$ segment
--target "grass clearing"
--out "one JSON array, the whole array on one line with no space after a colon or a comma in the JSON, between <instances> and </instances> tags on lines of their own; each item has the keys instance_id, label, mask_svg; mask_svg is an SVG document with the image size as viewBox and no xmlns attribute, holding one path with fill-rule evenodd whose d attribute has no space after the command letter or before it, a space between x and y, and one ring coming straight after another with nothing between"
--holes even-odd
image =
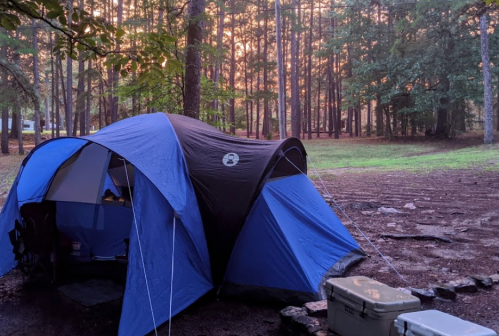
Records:
<instances>
[{"instance_id":1,"label":"grass clearing","mask_svg":"<svg viewBox=\"0 0 499 336\"><path fill-rule=\"evenodd\" d=\"M350 141L315 140L304 142L309 156L319 170L350 168L369 168L387 170L427 171L443 169L458 169L481 168L485 170L499 170L499 145L488 146L478 145L462 148L449 146L449 142L412 143L394 144L377 141L364 142L360 141Z\"/></svg>"}]
</instances>

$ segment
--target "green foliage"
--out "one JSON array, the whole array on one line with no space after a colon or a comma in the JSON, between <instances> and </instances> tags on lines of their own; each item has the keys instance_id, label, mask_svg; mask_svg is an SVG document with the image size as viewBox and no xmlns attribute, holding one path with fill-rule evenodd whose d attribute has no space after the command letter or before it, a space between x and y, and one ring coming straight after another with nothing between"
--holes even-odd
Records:
<instances>
[{"instance_id":1,"label":"green foliage","mask_svg":"<svg viewBox=\"0 0 499 336\"><path fill-rule=\"evenodd\" d=\"M345 62L342 71L343 76L348 78L344 82L345 103L349 106L374 100L378 97L383 105L400 114L408 114L419 120L430 120L436 111L441 108L445 108L449 111L450 127L461 127L457 121L464 118L462 106L465 102L470 101L480 104L483 99L483 80L480 67L480 42L473 7L479 4L471 5L466 1L461 0L450 2L418 1L414 3L403 3L393 0L386 0L374 5L361 0L342 0L345 10L337 11L332 15L339 22L333 38L329 38L326 43L327 50L340 56L346 49L352 64ZM378 21L376 13L380 5L383 11L388 11L389 18ZM492 61L497 60L497 43L491 43ZM407 97L407 103L401 105L398 103L402 97Z\"/></svg>"},{"instance_id":2,"label":"green foliage","mask_svg":"<svg viewBox=\"0 0 499 336\"><path fill-rule=\"evenodd\" d=\"M81 52L85 53L85 57L98 55L105 56L114 49L115 44L120 42L120 36L124 35L121 30L107 23L101 18L95 17L83 9L76 7L70 11L63 3L56 0L0 0L0 28L12 31L17 29L21 24L21 19L26 18L39 20L58 32L60 37L54 49L76 60ZM72 21L70 26L67 19L70 12Z\"/></svg>"}]
</instances>

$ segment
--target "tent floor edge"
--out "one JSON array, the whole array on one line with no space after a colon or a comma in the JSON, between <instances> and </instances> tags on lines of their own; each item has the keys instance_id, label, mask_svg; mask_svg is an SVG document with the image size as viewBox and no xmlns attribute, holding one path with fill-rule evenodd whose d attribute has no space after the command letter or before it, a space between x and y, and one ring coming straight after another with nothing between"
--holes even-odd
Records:
<instances>
[{"instance_id":1,"label":"tent floor edge","mask_svg":"<svg viewBox=\"0 0 499 336\"><path fill-rule=\"evenodd\" d=\"M238 300L244 300L242 301L261 304L290 305L301 305L307 302L315 301L319 299L318 293L314 293L278 288L274 288L259 286L242 284L226 283L221 287L219 295L221 299Z\"/></svg>"},{"instance_id":2,"label":"tent floor edge","mask_svg":"<svg viewBox=\"0 0 499 336\"><path fill-rule=\"evenodd\" d=\"M321 280L319 287L319 299L323 300L327 298L325 286L328 279L338 277L343 277L349 269L366 258L366 253L360 248L351 251L345 255L332 266L326 273Z\"/></svg>"}]
</instances>

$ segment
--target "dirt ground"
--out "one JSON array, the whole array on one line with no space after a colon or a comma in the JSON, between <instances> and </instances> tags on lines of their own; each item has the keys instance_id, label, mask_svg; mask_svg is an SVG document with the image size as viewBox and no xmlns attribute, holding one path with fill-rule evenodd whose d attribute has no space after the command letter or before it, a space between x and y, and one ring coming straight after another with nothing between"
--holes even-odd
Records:
<instances>
[{"instance_id":1,"label":"dirt ground","mask_svg":"<svg viewBox=\"0 0 499 336\"><path fill-rule=\"evenodd\" d=\"M372 170L360 170L354 171L343 169L326 172L326 184L331 195L408 282L403 281L387 265L355 227L338 209L334 209L369 257L351 269L347 275L365 275L395 287L426 288L434 284L460 279L468 275L490 275L499 272L499 173L478 168L469 170L437 171L429 173L386 172ZM23 285L22 275L16 270L0 279L0 335L116 335L119 320L121 301L116 301L87 308L74 303L59 293L50 285L43 286ZM209 295L190 307L172 320L172 335L241 336L280 336L278 311L283 307L217 300ZM459 294L455 301L436 300L430 304L424 304L424 309L438 309L490 328L499 332L499 284L488 290L482 289L472 294ZM396 240L379 238L383 233L406 234L425 234L451 239L450 243L433 240ZM381 213L379 207L394 208L398 213ZM168 335L168 325L162 325L159 330L159 335ZM411 203L415 208L403 207Z\"/></svg>"},{"instance_id":2,"label":"dirt ground","mask_svg":"<svg viewBox=\"0 0 499 336\"><path fill-rule=\"evenodd\" d=\"M409 174L405 172L345 174L338 174L336 179L327 182L330 192L344 210L394 266L407 282L402 281L387 265L350 221L344 215L339 216L370 257L351 269L347 275L362 275L373 278L394 287L427 288L432 285L460 279L470 275L491 275L499 272L499 173L477 170L443 171L426 174ZM499 285L489 290L481 289L475 294L459 294L455 302L437 300L423 307L427 309L437 309L488 327L499 332ZM383 233L430 235L451 239L451 244L434 240L396 240L379 238ZM382 214L377 211L378 206L396 209L398 213ZM411 202L415 209L405 208Z\"/></svg>"}]
</instances>

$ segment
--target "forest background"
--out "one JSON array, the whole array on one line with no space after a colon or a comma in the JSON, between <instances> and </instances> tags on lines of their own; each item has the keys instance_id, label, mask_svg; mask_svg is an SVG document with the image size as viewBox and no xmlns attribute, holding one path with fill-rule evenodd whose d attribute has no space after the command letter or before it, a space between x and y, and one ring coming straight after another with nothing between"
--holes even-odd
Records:
<instances>
[{"instance_id":1,"label":"forest background","mask_svg":"<svg viewBox=\"0 0 499 336\"><path fill-rule=\"evenodd\" d=\"M474 127L485 127L485 143L493 142L493 128L499 129L499 38L497 1L441 0L292 0L272 2L262 0L192 1L160 0L82 0L62 2L55 0L0 0L0 108L2 112L2 153L9 153L8 138L18 138L21 154L23 120L35 120L35 143L39 144L43 128L56 137L63 135L83 135L117 121L134 115L159 111L184 114L210 123L224 131L236 134L236 129L245 130L244 136L271 139L284 124L285 134L305 138L326 136L338 138L343 131L350 136L432 135L442 138L453 137Z\"/></svg>"}]
</instances>

